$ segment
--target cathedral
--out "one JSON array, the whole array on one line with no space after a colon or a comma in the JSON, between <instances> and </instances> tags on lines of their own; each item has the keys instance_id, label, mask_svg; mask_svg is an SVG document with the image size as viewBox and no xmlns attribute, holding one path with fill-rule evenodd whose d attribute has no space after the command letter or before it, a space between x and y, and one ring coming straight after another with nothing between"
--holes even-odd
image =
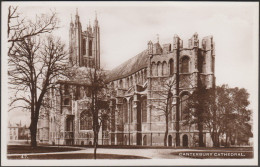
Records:
<instances>
[{"instance_id":1,"label":"cathedral","mask_svg":"<svg viewBox=\"0 0 260 167\"><path fill-rule=\"evenodd\" d=\"M160 44L158 39L156 42L149 41L145 50L110 71L106 71L106 84L115 91L109 95L107 102L109 105L110 116L109 121L100 128L99 139L99 145L133 145L156 146L163 146L166 126L168 126L167 146L176 146L191 147L198 146L199 131L197 126L193 125L188 126L184 124L184 111L187 106L185 101L193 91L201 87L210 88L215 88L215 77L214 73L215 61L215 50L212 36L203 37L200 46L198 35L196 32L188 41L188 48L183 48L183 41L175 34L173 38L173 43ZM90 99L89 88L80 82L59 80L57 83L61 89L60 93L51 89L47 95L52 107L51 109L42 109L38 127L38 142L43 143L69 145L92 145L94 137L92 127L92 119L85 102ZM78 12L76 14L75 21L71 20L69 34L69 45L70 51L69 62L70 66L74 66L100 69L100 29L98 21L96 16L93 27L89 24L83 32ZM165 113L162 109L164 108L165 94L169 89L164 85L171 80L171 87L170 92L172 95L169 101L170 110L166 117ZM206 147L213 145L209 132L204 128L203 135L203 142Z\"/></svg>"}]
</instances>

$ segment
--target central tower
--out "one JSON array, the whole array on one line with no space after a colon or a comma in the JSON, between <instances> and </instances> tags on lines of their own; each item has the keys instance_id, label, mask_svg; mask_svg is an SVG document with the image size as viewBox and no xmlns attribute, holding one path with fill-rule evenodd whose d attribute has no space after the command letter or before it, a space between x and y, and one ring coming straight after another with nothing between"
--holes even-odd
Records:
<instances>
[{"instance_id":1,"label":"central tower","mask_svg":"<svg viewBox=\"0 0 260 167\"><path fill-rule=\"evenodd\" d=\"M100 69L100 29L98 24L97 15L96 13L96 15L94 23L92 28L90 21L87 27L86 31L82 31L82 28L79 15L78 14L78 9L76 12L75 18L75 22L73 23L72 17L71 19L69 35L69 48L70 52L69 61L70 66L84 66L86 67Z\"/></svg>"}]
</instances>

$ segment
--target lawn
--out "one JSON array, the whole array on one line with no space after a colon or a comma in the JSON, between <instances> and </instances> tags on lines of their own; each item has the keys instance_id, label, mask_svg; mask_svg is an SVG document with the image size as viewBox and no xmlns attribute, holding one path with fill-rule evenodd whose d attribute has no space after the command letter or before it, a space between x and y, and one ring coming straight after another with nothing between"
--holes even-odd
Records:
<instances>
[{"instance_id":1,"label":"lawn","mask_svg":"<svg viewBox=\"0 0 260 167\"><path fill-rule=\"evenodd\" d=\"M64 154L60 153L62 154L50 154L32 155L23 155L17 156L19 155L12 156L8 156L8 159L50 159L48 160L53 159L94 159L94 155L92 153L88 153ZM138 156L126 155L108 154L97 154L97 159L149 159L149 158Z\"/></svg>"},{"instance_id":2,"label":"lawn","mask_svg":"<svg viewBox=\"0 0 260 167\"><path fill-rule=\"evenodd\" d=\"M7 148L7 154L18 154L35 153L41 153L58 152L74 151L81 150L78 148L73 148L69 147L71 148L65 147L53 147L43 146L39 146L35 148L30 147L32 146L26 145L27 146L21 145L9 145Z\"/></svg>"}]
</instances>

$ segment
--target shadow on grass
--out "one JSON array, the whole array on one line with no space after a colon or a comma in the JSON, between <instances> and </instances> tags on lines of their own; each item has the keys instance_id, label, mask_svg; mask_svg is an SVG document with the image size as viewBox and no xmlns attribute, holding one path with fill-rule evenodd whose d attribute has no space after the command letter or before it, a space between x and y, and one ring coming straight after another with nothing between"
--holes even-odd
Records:
<instances>
[{"instance_id":1,"label":"shadow on grass","mask_svg":"<svg viewBox=\"0 0 260 167\"><path fill-rule=\"evenodd\" d=\"M80 150L79 148L75 148L57 147L39 146L35 148L30 147L32 146L16 145L9 145L7 148L7 154L17 154L34 153L41 153L58 152L75 151Z\"/></svg>"},{"instance_id":2,"label":"shadow on grass","mask_svg":"<svg viewBox=\"0 0 260 167\"><path fill-rule=\"evenodd\" d=\"M45 154L39 155L23 155L17 156L19 155L12 156L8 156L8 159L94 159L94 155L90 153L78 153L74 154ZM97 154L97 159L150 159L146 157L137 156L127 155L107 154Z\"/></svg>"}]
</instances>

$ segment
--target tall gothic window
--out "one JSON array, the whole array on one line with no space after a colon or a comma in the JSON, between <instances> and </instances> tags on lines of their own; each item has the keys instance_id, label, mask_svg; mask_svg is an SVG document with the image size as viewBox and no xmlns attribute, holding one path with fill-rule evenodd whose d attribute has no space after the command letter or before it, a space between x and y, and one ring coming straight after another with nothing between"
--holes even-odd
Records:
<instances>
[{"instance_id":1,"label":"tall gothic window","mask_svg":"<svg viewBox=\"0 0 260 167\"><path fill-rule=\"evenodd\" d=\"M206 61L205 57L203 57L202 66L202 73L206 73Z\"/></svg>"},{"instance_id":2,"label":"tall gothic window","mask_svg":"<svg viewBox=\"0 0 260 167\"><path fill-rule=\"evenodd\" d=\"M80 115L80 130L92 130L92 117L91 113L90 113L85 110L86 111L82 111Z\"/></svg>"},{"instance_id":3,"label":"tall gothic window","mask_svg":"<svg viewBox=\"0 0 260 167\"><path fill-rule=\"evenodd\" d=\"M181 73L189 73L189 67L190 69L189 64L190 62L189 57L186 56L182 58L181 63L182 63L181 68Z\"/></svg>"},{"instance_id":4,"label":"tall gothic window","mask_svg":"<svg viewBox=\"0 0 260 167\"><path fill-rule=\"evenodd\" d=\"M130 99L130 122L133 122L133 107L134 103L133 99L134 98Z\"/></svg>"},{"instance_id":5,"label":"tall gothic window","mask_svg":"<svg viewBox=\"0 0 260 167\"><path fill-rule=\"evenodd\" d=\"M158 76L162 76L162 66L161 62L158 62L157 66L157 70Z\"/></svg>"},{"instance_id":6,"label":"tall gothic window","mask_svg":"<svg viewBox=\"0 0 260 167\"><path fill-rule=\"evenodd\" d=\"M147 77L147 72L145 68L144 73L144 83L146 81Z\"/></svg>"},{"instance_id":7,"label":"tall gothic window","mask_svg":"<svg viewBox=\"0 0 260 167\"><path fill-rule=\"evenodd\" d=\"M157 67L155 63L156 62L153 62L151 67L152 69L152 76L157 76Z\"/></svg>"},{"instance_id":8,"label":"tall gothic window","mask_svg":"<svg viewBox=\"0 0 260 167\"><path fill-rule=\"evenodd\" d=\"M66 98L64 101L64 105L68 105L66 106L70 105L70 103L69 98Z\"/></svg>"},{"instance_id":9,"label":"tall gothic window","mask_svg":"<svg viewBox=\"0 0 260 167\"><path fill-rule=\"evenodd\" d=\"M162 67L162 69L163 71L162 70L163 76L167 75L167 64L164 60Z\"/></svg>"},{"instance_id":10,"label":"tall gothic window","mask_svg":"<svg viewBox=\"0 0 260 167\"><path fill-rule=\"evenodd\" d=\"M130 76L130 84L128 85L133 86L133 78L134 77Z\"/></svg>"},{"instance_id":11,"label":"tall gothic window","mask_svg":"<svg viewBox=\"0 0 260 167\"><path fill-rule=\"evenodd\" d=\"M180 118L182 121L185 117L184 113L187 108L188 98L189 96L187 94L183 94L185 95L181 96L181 111Z\"/></svg>"},{"instance_id":12,"label":"tall gothic window","mask_svg":"<svg viewBox=\"0 0 260 167\"><path fill-rule=\"evenodd\" d=\"M143 97L141 103L142 113L142 122L147 122L147 100L145 96L144 99Z\"/></svg>"},{"instance_id":13,"label":"tall gothic window","mask_svg":"<svg viewBox=\"0 0 260 167\"><path fill-rule=\"evenodd\" d=\"M129 78L127 78L126 87L127 88L129 88Z\"/></svg>"},{"instance_id":14,"label":"tall gothic window","mask_svg":"<svg viewBox=\"0 0 260 167\"><path fill-rule=\"evenodd\" d=\"M92 41L90 39L89 44L89 56L92 56Z\"/></svg>"},{"instance_id":15,"label":"tall gothic window","mask_svg":"<svg viewBox=\"0 0 260 167\"><path fill-rule=\"evenodd\" d=\"M122 88L123 88L123 83L121 79L119 82L119 87Z\"/></svg>"},{"instance_id":16,"label":"tall gothic window","mask_svg":"<svg viewBox=\"0 0 260 167\"><path fill-rule=\"evenodd\" d=\"M77 86L76 88L75 99L78 100L80 99L80 86Z\"/></svg>"},{"instance_id":17,"label":"tall gothic window","mask_svg":"<svg viewBox=\"0 0 260 167\"><path fill-rule=\"evenodd\" d=\"M169 69L170 75L173 75L174 71L174 61L171 59L170 58L169 65L170 66Z\"/></svg>"},{"instance_id":18,"label":"tall gothic window","mask_svg":"<svg viewBox=\"0 0 260 167\"><path fill-rule=\"evenodd\" d=\"M83 39L82 42L83 48L82 46L83 50L83 55L86 55L86 39Z\"/></svg>"},{"instance_id":19,"label":"tall gothic window","mask_svg":"<svg viewBox=\"0 0 260 167\"><path fill-rule=\"evenodd\" d=\"M127 101L125 98L123 101L123 107L124 121L126 123L128 123L128 112Z\"/></svg>"},{"instance_id":20,"label":"tall gothic window","mask_svg":"<svg viewBox=\"0 0 260 167\"><path fill-rule=\"evenodd\" d=\"M65 85L64 88L64 93L65 95L69 95L69 89L68 85Z\"/></svg>"}]
</instances>

